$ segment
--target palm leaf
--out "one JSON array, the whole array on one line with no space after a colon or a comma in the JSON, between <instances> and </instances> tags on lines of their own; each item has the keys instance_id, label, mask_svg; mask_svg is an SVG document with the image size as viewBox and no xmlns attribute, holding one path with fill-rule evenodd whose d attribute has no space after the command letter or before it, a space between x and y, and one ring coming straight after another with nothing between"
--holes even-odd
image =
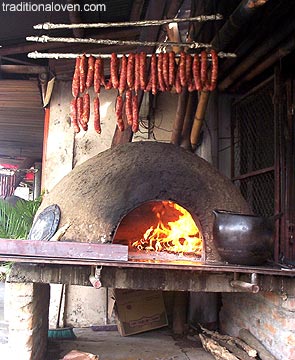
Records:
<instances>
[{"instance_id":1,"label":"palm leaf","mask_svg":"<svg viewBox=\"0 0 295 360\"><path fill-rule=\"evenodd\" d=\"M27 237L32 225L35 214L37 210L40 205L42 199L41 197L33 201L18 201L14 206L8 203L3 200L0 200L0 238L23 239Z\"/></svg>"}]
</instances>

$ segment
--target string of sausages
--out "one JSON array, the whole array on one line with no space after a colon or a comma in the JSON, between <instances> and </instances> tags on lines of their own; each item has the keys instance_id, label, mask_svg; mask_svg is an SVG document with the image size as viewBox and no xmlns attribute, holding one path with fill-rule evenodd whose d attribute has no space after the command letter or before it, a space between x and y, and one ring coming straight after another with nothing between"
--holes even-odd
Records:
<instances>
[{"instance_id":1,"label":"string of sausages","mask_svg":"<svg viewBox=\"0 0 295 360\"><path fill-rule=\"evenodd\" d=\"M155 96L157 92L176 91L179 95L186 86L189 92L195 91L213 91L216 87L218 72L218 56L215 50L210 50L211 64L209 64L207 51L203 51L199 54L189 54L182 51L177 59L173 51L166 53L152 54L150 61L150 69L149 73L146 53L132 53L123 56L119 59L115 53L111 53L110 66L110 76L107 81L104 74L104 58L84 55L76 58L75 69L72 84L72 93L74 98L71 102L71 119L74 130L77 134L82 129L87 132L90 116L90 101L89 90L93 85L96 96L93 101L94 128L97 133L101 134L100 113L100 102L99 98L101 86L108 90L113 88L118 90L115 108L118 129L124 131L123 115L125 114L128 123L132 128L132 132L138 132L139 126L138 91L151 92Z\"/></svg>"}]
</instances>

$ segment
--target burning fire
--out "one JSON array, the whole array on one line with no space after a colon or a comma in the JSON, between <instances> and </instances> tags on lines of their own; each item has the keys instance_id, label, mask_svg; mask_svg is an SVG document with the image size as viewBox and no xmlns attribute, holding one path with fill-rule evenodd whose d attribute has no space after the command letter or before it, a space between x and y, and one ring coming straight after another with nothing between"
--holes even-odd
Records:
<instances>
[{"instance_id":1,"label":"burning fire","mask_svg":"<svg viewBox=\"0 0 295 360\"><path fill-rule=\"evenodd\" d=\"M146 250L159 252L164 251L171 253L186 254L192 254L200 256L202 252L202 237L198 228L189 212L180 206L170 201L163 201L155 205L152 210L155 214L158 222L157 222L156 226L152 226L148 228L141 239L132 243L132 246L140 250ZM171 219L171 214L175 217L175 221L167 221Z\"/></svg>"}]
</instances>

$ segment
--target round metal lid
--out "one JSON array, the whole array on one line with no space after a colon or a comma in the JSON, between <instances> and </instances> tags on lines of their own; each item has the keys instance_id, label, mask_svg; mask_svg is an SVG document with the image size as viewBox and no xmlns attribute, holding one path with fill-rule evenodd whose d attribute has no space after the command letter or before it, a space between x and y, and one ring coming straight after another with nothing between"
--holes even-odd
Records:
<instances>
[{"instance_id":1,"label":"round metal lid","mask_svg":"<svg viewBox=\"0 0 295 360\"><path fill-rule=\"evenodd\" d=\"M35 240L48 241L55 233L58 227L60 219L60 215L61 213L60 208L56 203L45 208L36 218L29 233L28 238L30 240Z\"/></svg>"}]
</instances>

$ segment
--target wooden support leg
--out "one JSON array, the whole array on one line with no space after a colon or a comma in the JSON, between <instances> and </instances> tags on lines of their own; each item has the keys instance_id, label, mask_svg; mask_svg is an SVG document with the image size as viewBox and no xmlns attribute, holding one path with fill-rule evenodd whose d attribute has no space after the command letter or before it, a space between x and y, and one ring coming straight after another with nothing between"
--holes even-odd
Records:
<instances>
[{"instance_id":1,"label":"wooden support leg","mask_svg":"<svg viewBox=\"0 0 295 360\"><path fill-rule=\"evenodd\" d=\"M174 298L173 319L173 333L178 335L182 335L185 331L185 325L187 321L187 316L188 296L188 292L175 292Z\"/></svg>"}]
</instances>

